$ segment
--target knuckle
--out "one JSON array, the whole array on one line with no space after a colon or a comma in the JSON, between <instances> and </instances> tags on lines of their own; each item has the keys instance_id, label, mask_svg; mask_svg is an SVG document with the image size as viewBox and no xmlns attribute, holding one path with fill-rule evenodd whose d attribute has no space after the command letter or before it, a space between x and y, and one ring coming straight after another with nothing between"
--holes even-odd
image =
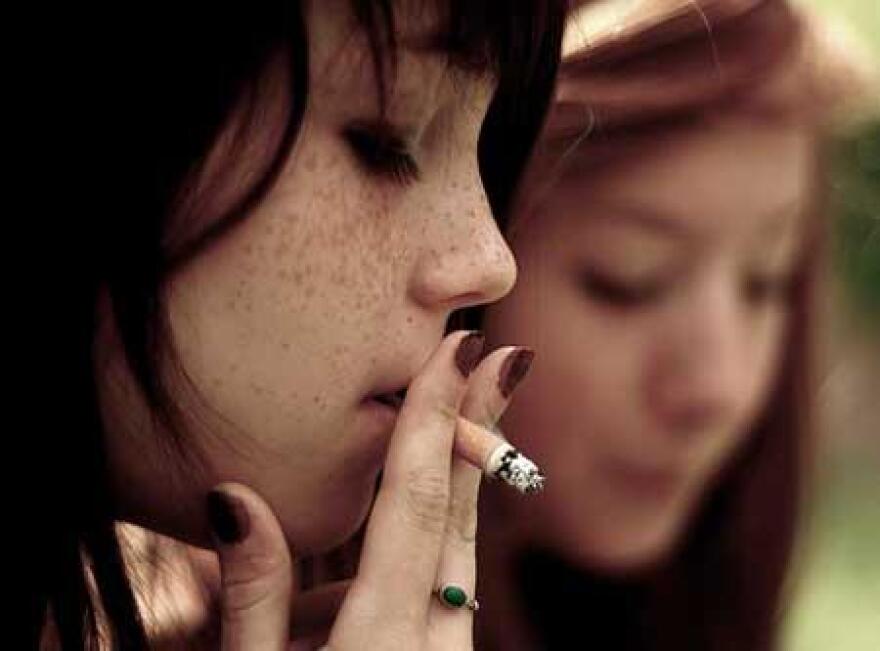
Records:
<instances>
[{"instance_id":1,"label":"knuckle","mask_svg":"<svg viewBox=\"0 0 880 651\"><path fill-rule=\"evenodd\" d=\"M451 541L468 545L473 544L476 540L478 513L478 506L477 499L472 497L463 498L457 497L450 500L447 524L447 532Z\"/></svg>"},{"instance_id":2,"label":"knuckle","mask_svg":"<svg viewBox=\"0 0 880 651\"><path fill-rule=\"evenodd\" d=\"M231 620L239 619L261 604L283 596L288 585L289 563L281 559L273 558L266 554L249 554L242 560L240 570L224 573L222 577L222 597L224 618Z\"/></svg>"},{"instance_id":3,"label":"knuckle","mask_svg":"<svg viewBox=\"0 0 880 651\"><path fill-rule=\"evenodd\" d=\"M432 533L442 533L445 529L449 505L449 490L448 475L439 469L424 469L409 471L404 481L404 513L417 528Z\"/></svg>"}]
</instances>

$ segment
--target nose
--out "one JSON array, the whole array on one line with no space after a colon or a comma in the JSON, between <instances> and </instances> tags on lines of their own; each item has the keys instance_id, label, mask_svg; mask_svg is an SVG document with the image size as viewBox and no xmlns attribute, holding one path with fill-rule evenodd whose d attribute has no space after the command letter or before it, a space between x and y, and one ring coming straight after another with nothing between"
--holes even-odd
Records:
<instances>
[{"instance_id":1,"label":"nose","mask_svg":"<svg viewBox=\"0 0 880 651\"><path fill-rule=\"evenodd\" d=\"M477 181L469 186L457 185L443 196L433 212L437 219L426 232L434 235L423 247L414 265L409 286L410 297L417 303L428 309L451 311L465 307L497 301L512 289L517 273L514 257L503 236L499 231L481 183Z\"/></svg>"},{"instance_id":2,"label":"nose","mask_svg":"<svg viewBox=\"0 0 880 651\"><path fill-rule=\"evenodd\" d=\"M652 409L667 431L687 435L714 430L737 420L750 402L754 377L760 373L759 364L750 354L748 322L743 317L735 292L719 283L709 283L695 291L678 305L662 336L657 337L658 349L649 379L648 393Z\"/></svg>"}]
</instances>

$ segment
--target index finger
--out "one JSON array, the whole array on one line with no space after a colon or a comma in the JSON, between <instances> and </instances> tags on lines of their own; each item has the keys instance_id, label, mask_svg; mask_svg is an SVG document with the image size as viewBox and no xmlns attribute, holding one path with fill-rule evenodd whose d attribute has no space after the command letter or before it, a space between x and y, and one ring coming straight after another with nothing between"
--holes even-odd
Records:
<instances>
[{"instance_id":1,"label":"index finger","mask_svg":"<svg viewBox=\"0 0 880 651\"><path fill-rule=\"evenodd\" d=\"M374 603L381 603L398 613L425 618L442 545L449 506L451 461L457 416L467 386L466 378L480 360L484 340L480 333L456 332L445 339L410 386L390 444L382 481L368 526L355 587L359 593L367 592Z\"/></svg>"}]
</instances>

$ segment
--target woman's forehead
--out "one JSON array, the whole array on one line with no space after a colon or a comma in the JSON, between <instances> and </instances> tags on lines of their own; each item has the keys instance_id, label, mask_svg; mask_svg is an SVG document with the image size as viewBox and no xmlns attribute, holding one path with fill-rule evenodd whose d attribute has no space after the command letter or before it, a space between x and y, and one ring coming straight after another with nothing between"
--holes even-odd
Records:
<instances>
[{"instance_id":1,"label":"woman's forehead","mask_svg":"<svg viewBox=\"0 0 880 651\"><path fill-rule=\"evenodd\" d=\"M788 223L792 217L803 213L811 197L811 143L800 128L758 127L747 123L735 122L714 125L653 139L650 146L633 147L608 165L595 164L579 165L577 155L589 158L596 155L587 144L571 159L562 163L560 170L542 184L539 176L547 173L546 168L533 169L529 187L536 189L531 205L542 206L542 210L578 221L595 212L622 214L680 225L679 231L701 230L714 224L761 228ZM638 225L647 220L626 218L625 222Z\"/></svg>"},{"instance_id":2,"label":"woman's forehead","mask_svg":"<svg viewBox=\"0 0 880 651\"><path fill-rule=\"evenodd\" d=\"M462 88L474 82L480 87L495 83L488 70L463 70L456 60L455 53L449 51L444 32L446 27L437 2L422 0L406 0L394 3L395 50L379 52L389 63L393 59L395 65L386 80L388 94L403 98L409 95L424 95L445 79ZM351 0L331 0L313 9L310 17L312 69L312 84L327 91L355 91L368 97L375 96L376 84L376 64L369 36L351 13Z\"/></svg>"}]
</instances>

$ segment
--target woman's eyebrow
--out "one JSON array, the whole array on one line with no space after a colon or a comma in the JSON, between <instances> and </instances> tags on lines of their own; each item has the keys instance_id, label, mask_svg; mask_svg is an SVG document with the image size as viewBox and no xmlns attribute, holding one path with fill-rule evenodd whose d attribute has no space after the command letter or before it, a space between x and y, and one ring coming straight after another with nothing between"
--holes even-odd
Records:
<instances>
[{"instance_id":1,"label":"woman's eyebrow","mask_svg":"<svg viewBox=\"0 0 880 651\"><path fill-rule=\"evenodd\" d=\"M603 201L595 197L590 205L591 219L600 219L613 224L635 225L658 234L677 237L684 237L691 234L690 229L679 219L656 208L618 201Z\"/></svg>"}]
</instances>

